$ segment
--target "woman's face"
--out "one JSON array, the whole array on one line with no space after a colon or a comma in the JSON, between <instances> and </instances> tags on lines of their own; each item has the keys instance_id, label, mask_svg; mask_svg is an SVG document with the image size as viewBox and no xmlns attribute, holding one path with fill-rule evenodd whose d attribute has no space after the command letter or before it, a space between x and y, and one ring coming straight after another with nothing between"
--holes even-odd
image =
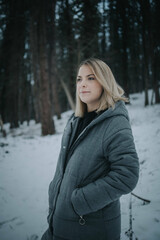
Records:
<instances>
[{"instance_id":1,"label":"woman's face","mask_svg":"<svg viewBox=\"0 0 160 240\"><path fill-rule=\"evenodd\" d=\"M82 102L86 103L88 112L90 112L96 110L99 106L99 102L103 89L99 82L96 80L95 76L91 70L87 65L82 65L79 70L77 78L77 92Z\"/></svg>"}]
</instances>

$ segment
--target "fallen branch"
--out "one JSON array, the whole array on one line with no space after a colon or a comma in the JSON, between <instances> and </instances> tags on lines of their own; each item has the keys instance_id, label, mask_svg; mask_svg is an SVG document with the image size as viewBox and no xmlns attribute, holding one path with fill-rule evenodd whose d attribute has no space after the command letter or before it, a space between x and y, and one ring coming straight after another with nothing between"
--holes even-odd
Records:
<instances>
[{"instance_id":1,"label":"fallen branch","mask_svg":"<svg viewBox=\"0 0 160 240\"><path fill-rule=\"evenodd\" d=\"M147 199L145 199L137 195L132 192L131 194L135 197L141 200L142 200L144 205L147 204L149 204L151 201Z\"/></svg>"},{"instance_id":2,"label":"fallen branch","mask_svg":"<svg viewBox=\"0 0 160 240\"><path fill-rule=\"evenodd\" d=\"M14 218L1 222L0 223L0 229L2 226L3 225L10 222L14 221L18 219L18 217L14 217Z\"/></svg>"}]
</instances>

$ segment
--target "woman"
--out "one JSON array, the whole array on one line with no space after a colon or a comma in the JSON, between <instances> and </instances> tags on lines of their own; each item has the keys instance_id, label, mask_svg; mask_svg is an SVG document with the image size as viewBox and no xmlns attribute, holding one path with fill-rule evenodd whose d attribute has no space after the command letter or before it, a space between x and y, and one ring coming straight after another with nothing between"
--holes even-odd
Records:
<instances>
[{"instance_id":1,"label":"woman","mask_svg":"<svg viewBox=\"0 0 160 240\"><path fill-rule=\"evenodd\" d=\"M135 147L127 111L124 103L128 100L123 96L124 92L121 87L117 84L109 67L102 61L98 59L88 59L80 64L77 75L76 98L76 105L75 114L72 115L66 126L62 140L62 144L54 178L49 187L49 212L48 219L49 227L41 239L64 240L116 240L120 239L120 203L119 198L124 194L131 192L137 184L139 169L138 159Z\"/></svg>"}]
</instances>

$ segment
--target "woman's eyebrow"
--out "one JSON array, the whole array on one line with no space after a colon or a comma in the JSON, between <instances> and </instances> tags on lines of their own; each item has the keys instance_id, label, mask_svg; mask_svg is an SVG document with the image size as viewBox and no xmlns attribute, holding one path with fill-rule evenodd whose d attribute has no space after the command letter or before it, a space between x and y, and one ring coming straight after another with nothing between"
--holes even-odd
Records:
<instances>
[{"instance_id":1,"label":"woman's eyebrow","mask_svg":"<svg viewBox=\"0 0 160 240\"><path fill-rule=\"evenodd\" d=\"M90 74L85 76L88 77L92 75L94 76L94 74ZM80 76L76 76L80 78L82 77Z\"/></svg>"},{"instance_id":2,"label":"woman's eyebrow","mask_svg":"<svg viewBox=\"0 0 160 240\"><path fill-rule=\"evenodd\" d=\"M90 74L88 75L86 76L88 77L92 75L94 76L94 74Z\"/></svg>"}]
</instances>

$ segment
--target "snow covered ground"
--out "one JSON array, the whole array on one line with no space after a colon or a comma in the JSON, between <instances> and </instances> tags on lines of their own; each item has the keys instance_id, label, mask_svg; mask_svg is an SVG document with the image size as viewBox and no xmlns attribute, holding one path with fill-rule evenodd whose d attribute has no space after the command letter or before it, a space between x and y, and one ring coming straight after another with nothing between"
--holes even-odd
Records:
<instances>
[{"instance_id":1,"label":"snow covered ground","mask_svg":"<svg viewBox=\"0 0 160 240\"><path fill-rule=\"evenodd\" d=\"M62 133L67 120L71 113L71 111L62 114L62 120L55 119L57 134L53 136L40 137L40 125L31 121L29 126L25 123L18 129L10 131L6 123L5 128L8 134L6 139L0 137L0 240L39 240L42 234L48 226L46 220L48 208L48 187L49 183L53 177L59 152ZM142 197L151 201L150 204L143 204L143 201L132 196L133 239L144 240L160 240L160 105L155 105L144 108L144 94L135 94L131 96L131 105L127 106L130 116L131 123L136 146L140 161L140 177L138 185L133 192ZM124 234L129 228L129 208L130 194L121 197L122 213L122 235L121 239L124 240L130 239Z\"/></svg>"}]
</instances>

